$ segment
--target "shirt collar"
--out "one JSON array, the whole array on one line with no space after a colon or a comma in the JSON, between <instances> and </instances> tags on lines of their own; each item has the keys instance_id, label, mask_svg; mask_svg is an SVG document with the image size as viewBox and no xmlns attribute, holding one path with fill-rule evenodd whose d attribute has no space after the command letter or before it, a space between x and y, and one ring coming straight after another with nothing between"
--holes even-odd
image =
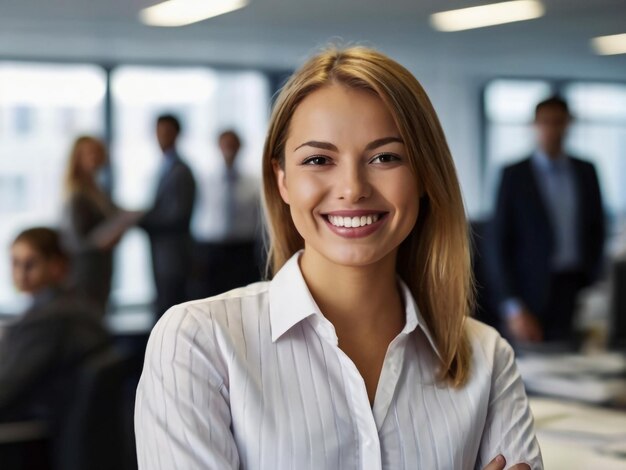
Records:
<instances>
[{"instance_id":1,"label":"shirt collar","mask_svg":"<svg viewBox=\"0 0 626 470\"><path fill-rule=\"evenodd\" d=\"M534 152L533 157L533 161L535 165L539 167L543 170L548 170L556 166L559 167L566 167L569 161L568 157L564 154L559 155L557 158L553 158L549 157L546 153L539 149Z\"/></svg>"},{"instance_id":2,"label":"shirt collar","mask_svg":"<svg viewBox=\"0 0 626 470\"><path fill-rule=\"evenodd\" d=\"M44 305L52 301L56 297L61 293L61 287L47 287L39 291L32 296L31 308L36 308Z\"/></svg>"},{"instance_id":3,"label":"shirt collar","mask_svg":"<svg viewBox=\"0 0 626 470\"><path fill-rule=\"evenodd\" d=\"M290 258L274 277L270 284L269 291L269 304L272 341L276 342L284 333L303 320L313 315L318 315L325 319L310 292L300 269L299 260L302 250L300 250ZM435 342L407 285L399 277L398 279L405 307L406 322L401 334L408 335L419 326L436 354L441 358Z\"/></svg>"},{"instance_id":4,"label":"shirt collar","mask_svg":"<svg viewBox=\"0 0 626 470\"><path fill-rule=\"evenodd\" d=\"M401 333L408 334L414 330L419 326L431 347L439 358L441 360L441 355L437 348L436 343L421 313L409 288L403 280L398 277L398 281L401 288L406 314L406 324Z\"/></svg>"},{"instance_id":5,"label":"shirt collar","mask_svg":"<svg viewBox=\"0 0 626 470\"><path fill-rule=\"evenodd\" d=\"M270 317L272 340L274 342L295 325L311 315L322 314L313 298L303 277L299 265L299 257L303 251L299 251L290 258L270 282L269 295Z\"/></svg>"},{"instance_id":6,"label":"shirt collar","mask_svg":"<svg viewBox=\"0 0 626 470\"><path fill-rule=\"evenodd\" d=\"M175 160L177 157L177 152L175 147L173 147L163 152L163 155L166 160Z\"/></svg>"}]
</instances>

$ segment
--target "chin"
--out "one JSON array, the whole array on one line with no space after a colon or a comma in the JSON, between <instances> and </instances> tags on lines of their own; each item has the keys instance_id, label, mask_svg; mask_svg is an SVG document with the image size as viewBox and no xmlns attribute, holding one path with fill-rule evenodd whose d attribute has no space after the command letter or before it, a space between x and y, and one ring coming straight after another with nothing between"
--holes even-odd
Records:
<instances>
[{"instance_id":1,"label":"chin","mask_svg":"<svg viewBox=\"0 0 626 470\"><path fill-rule=\"evenodd\" d=\"M351 245L353 246L340 247L330 250L322 250L320 253L330 262L339 266L352 267L364 267L376 264L395 253L394 249L387 252L382 250L378 247Z\"/></svg>"}]
</instances>

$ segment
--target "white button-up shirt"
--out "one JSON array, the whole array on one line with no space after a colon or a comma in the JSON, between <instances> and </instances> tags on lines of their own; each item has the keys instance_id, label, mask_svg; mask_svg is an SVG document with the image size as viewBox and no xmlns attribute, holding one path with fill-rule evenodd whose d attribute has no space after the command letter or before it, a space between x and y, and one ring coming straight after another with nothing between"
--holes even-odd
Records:
<instances>
[{"instance_id":1,"label":"white button-up shirt","mask_svg":"<svg viewBox=\"0 0 626 470\"><path fill-rule=\"evenodd\" d=\"M254 284L216 297L186 303L170 309L156 325L149 340L143 373L138 387L135 416L138 459L140 470L204 469L369 470L382 469L481 469L500 452L510 464L525 462L534 470L542 468L540 451L534 434L532 417L511 348L495 330L469 318L466 325L472 348L471 378L463 388L455 389L436 381L437 349L407 287L401 283L406 309L406 326L389 345L372 408L363 379L351 359L340 349L333 325L324 317L308 290L295 255L270 282Z\"/></svg>"}]
</instances>

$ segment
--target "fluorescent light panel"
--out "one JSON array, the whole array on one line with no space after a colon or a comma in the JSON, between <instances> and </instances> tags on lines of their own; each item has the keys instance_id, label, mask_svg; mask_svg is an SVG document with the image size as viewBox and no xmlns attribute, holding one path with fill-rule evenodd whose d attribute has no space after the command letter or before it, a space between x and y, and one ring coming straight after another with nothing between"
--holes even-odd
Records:
<instances>
[{"instance_id":1,"label":"fluorescent light panel","mask_svg":"<svg viewBox=\"0 0 626 470\"><path fill-rule=\"evenodd\" d=\"M622 54L626 53L626 33L622 34L596 37L591 40L592 46L599 55L609 55Z\"/></svg>"},{"instance_id":2,"label":"fluorescent light panel","mask_svg":"<svg viewBox=\"0 0 626 470\"><path fill-rule=\"evenodd\" d=\"M173 27L182 26L201 21L242 8L248 4L248 0L168 0L151 7L145 8L140 11L140 18L142 22L151 26Z\"/></svg>"},{"instance_id":3,"label":"fluorescent light panel","mask_svg":"<svg viewBox=\"0 0 626 470\"><path fill-rule=\"evenodd\" d=\"M533 19L543 16L545 10L543 4L537 0L517 0L447 11L436 13L431 15L430 20L431 25L437 30L447 32L458 31Z\"/></svg>"}]
</instances>

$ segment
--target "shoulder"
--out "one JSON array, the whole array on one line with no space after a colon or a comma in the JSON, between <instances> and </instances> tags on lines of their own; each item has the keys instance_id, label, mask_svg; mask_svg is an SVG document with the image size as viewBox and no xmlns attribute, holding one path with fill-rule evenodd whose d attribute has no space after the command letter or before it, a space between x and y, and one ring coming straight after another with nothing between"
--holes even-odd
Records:
<instances>
[{"instance_id":1,"label":"shoulder","mask_svg":"<svg viewBox=\"0 0 626 470\"><path fill-rule=\"evenodd\" d=\"M586 160L576 157L571 156L569 157L571 164L572 162L573 167L581 171L589 173L595 173L595 166L590 162Z\"/></svg>"},{"instance_id":2,"label":"shoulder","mask_svg":"<svg viewBox=\"0 0 626 470\"><path fill-rule=\"evenodd\" d=\"M518 184L526 184L528 177L531 173L531 158L529 157L506 166L502 168L500 182L501 190L505 188L517 187Z\"/></svg>"},{"instance_id":3,"label":"shoulder","mask_svg":"<svg viewBox=\"0 0 626 470\"><path fill-rule=\"evenodd\" d=\"M527 171L527 170L531 165L531 157L527 157L508 165L504 167L503 172L505 174L515 174L521 172Z\"/></svg>"},{"instance_id":4,"label":"shoulder","mask_svg":"<svg viewBox=\"0 0 626 470\"><path fill-rule=\"evenodd\" d=\"M184 160L179 157L174 160L174 163L172 167L172 170L180 174L191 175L192 175L192 172L190 167Z\"/></svg>"},{"instance_id":5,"label":"shoulder","mask_svg":"<svg viewBox=\"0 0 626 470\"><path fill-rule=\"evenodd\" d=\"M14 325L16 331L24 332L28 331L31 335L39 334L49 339L55 335L64 334L70 330L79 330L83 328L93 329L94 327L105 331L101 318L99 307L87 301L69 294L62 294L40 306L31 307Z\"/></svg>"},{"instance_id":6,"label":"shoulder","mask_svg":"<svg viewBox=\"0 0 626 470\"><path fill-rule=\"evenodd\" d=\"M175 342L182 337L198 337L203 338L203 346L215 351L233 344L245 323L258 322L259 318L269 314L268 300L269 282L259 282L244 287L238 288L216 296L187 302L171 307L156 324L151 334L151 340L158 339L161 343L171 341Z\"/></svg>"},{"instance_id":7,"label":"shoulder","mask_svg":"<svg viewBox=\"0 0 626 470\"><path fill-rule=\"evenodd\" d=\"M509 343L501 336L499 332L492 327L472 318L467 318L465 324L465 328L472 351L473 363L479 369L474 369L473 373L477 373L492 372L496 369L500 369L514 360L514 355L513 350Z\"/></svg>"},{"instance_id":8,"label":"shoulder","mask_svg":"<svg viewBox=\"0 0 626 470\"><path fill-rule=\"evenodd\" d=\"M92 207L91 200L85 191L81 190L72 190L67 196L65 202L67 208L74 209L88 207Z\"/></svg>"}]
</instances>

